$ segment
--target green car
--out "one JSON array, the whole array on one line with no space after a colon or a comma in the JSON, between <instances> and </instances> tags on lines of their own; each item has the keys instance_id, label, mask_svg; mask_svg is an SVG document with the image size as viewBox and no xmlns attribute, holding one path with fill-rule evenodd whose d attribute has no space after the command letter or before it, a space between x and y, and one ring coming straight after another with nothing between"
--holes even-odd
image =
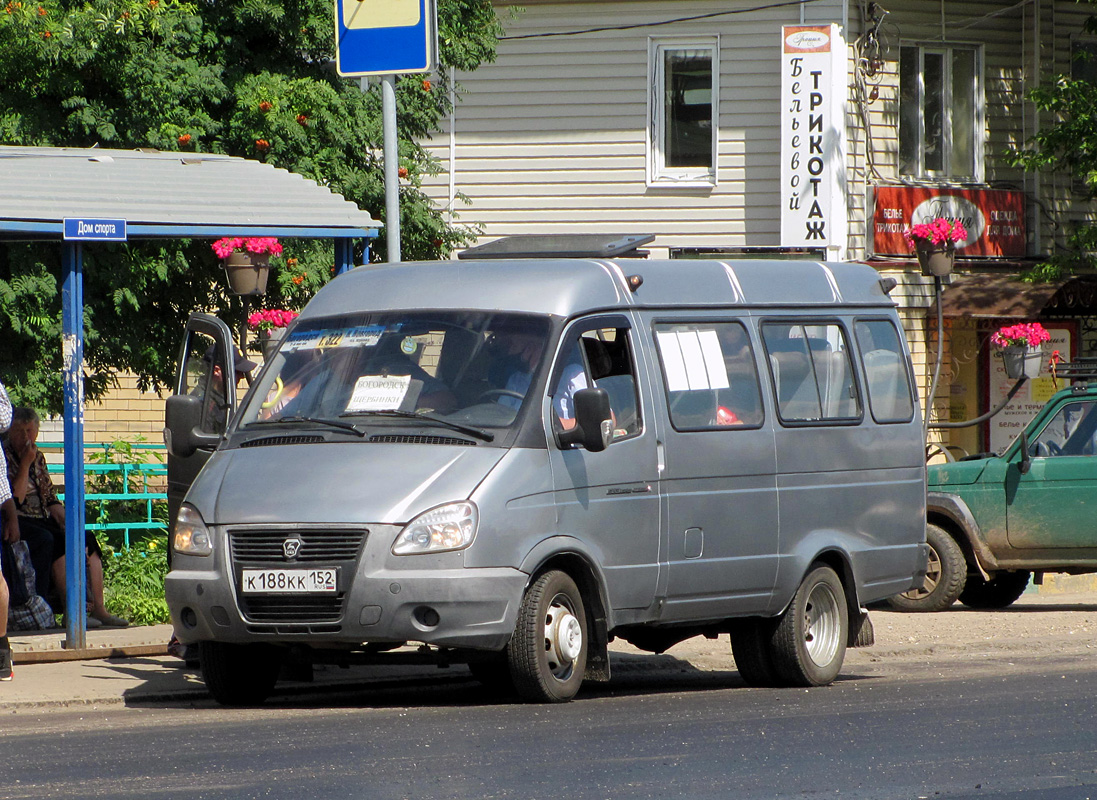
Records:
<instances>
[{"instance_id":1,"label":"green car","mask_svg":"<svg viewBox=\"0 0 1097 800\"><path fill-rule=\"evenodd\" d=\"M970 607L982 609L1006 608L1022 595L1033 573L1039 585L1045 572L1077 574L1097 572L1097 384L1082 384L1057 392L1003 454L983 454L928 467L927 542L931 553L924 587L888 599L893 608L912 611L940 611L957 600Z\"/></svg>"}]
</instances>

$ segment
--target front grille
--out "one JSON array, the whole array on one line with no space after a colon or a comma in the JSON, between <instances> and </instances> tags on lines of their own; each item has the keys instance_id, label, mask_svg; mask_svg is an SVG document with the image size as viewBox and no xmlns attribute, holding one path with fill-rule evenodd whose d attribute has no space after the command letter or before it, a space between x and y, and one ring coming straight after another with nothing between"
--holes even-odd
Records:
<instances>
[{"instance_id":1,"label":"front grille","mask_svg":"<svg viewBox=\"0 0 1097 800\"><path fill-rule=\"evenodd\" d=\"M383 434L377 434L369 437L369 443L401 443L414 444L447 445L476 446L475 441L453 437L426 435Z\"/></svg>"},{"instance_id":2,"label":"front grille","mask_svg":"<svg viewBox=\"0 0 1097 800\"><path fill-rule=\"evenodd\" d=\"M338 561L356 561L367 532L362 530L333 529L291 530L280 531L229 529L228 533L233 561L238 565L246 566L275 564L279 565L323 562L328 565ZM300 539L302 544L295 558L291 560L284 558L283 543L290 538Z\"/></svg>"},{"instance_id":3,"label":"front grille","mask_svg":"<svg viewBox=\"0 0 1097 800\"><path fill-rule=\"evenodd\" d=\"M247 619L254 622L288 623L323 622L338 622L342 617L345 593L339 593L334 595L312 596L241 596L241 610Z\"/></svg>"}]
</instances>

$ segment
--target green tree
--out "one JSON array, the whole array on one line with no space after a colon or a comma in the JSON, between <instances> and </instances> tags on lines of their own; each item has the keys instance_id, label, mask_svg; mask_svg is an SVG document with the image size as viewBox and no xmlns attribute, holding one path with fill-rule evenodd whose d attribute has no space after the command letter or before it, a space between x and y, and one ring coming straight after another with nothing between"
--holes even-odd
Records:
<instances>
[{"instance_id":1,"label":"green tree","mask_svg":"<svg viewBox=\"0 0 1097 800\"><path fill-rule=\"evenodd\" d=\"M1097 199L1097 84L1067 75L1058 75L1053 80L1030 91L1027 98L1042 112L1043 127L1018 151L1010 154L1012 163L1026 169L1053 172L1067 172L1076 178L1088 200ZM1032 269L1025 277L1030 280L1050 280L1064 274L1097 268L1097 262L1091 253L1097 252L1097 228L1089 225L1080 225L1069 231L1065 248L1052 253L1049 258ZM1090 16L1085 23L1085 32L1097 33L1097 16ZM1088 6L1097 6L1096 0L1078 0Z\"/></svg>"},{"instance_id":2,"label":"green tree","mask_svg":"<svg viewBox=\"0 0 1097 800\"><path fill-rule=\"evenodd\" d=\"M304 175L340 193L379 219L384 220L380 94L376 84L363 91L358 81L339 78L334 71L334 29L332 0L228 0L212 3L177 0L43 0L39 2L0 1L0 142L9 145L98 146L223 153L257 159ZM183 321L192 310L212 309L237 326L249 310L240 299L227 294L219 264L206 241L165 241L148 244L104 245L85 249L86 394L94 401L109 389L118 370L135 372L146 389L169 384ZM0 369L15 401L55 412L61 406L60 253L56 244L0 244ZM472 237L469 228L448 225L421 190L422 179L440 169L418 143L437 129L448 108L448 70L436 76L404 76L397 84L402 250L408 260L443 257ZM440 64L468 71L493 58L500 26L489 0L439 0ZM331 275L331 243L289 240L264 302L298 309ZM386 252L383 236L374 242L373 254Z\"/></svg>"}]
</instances>

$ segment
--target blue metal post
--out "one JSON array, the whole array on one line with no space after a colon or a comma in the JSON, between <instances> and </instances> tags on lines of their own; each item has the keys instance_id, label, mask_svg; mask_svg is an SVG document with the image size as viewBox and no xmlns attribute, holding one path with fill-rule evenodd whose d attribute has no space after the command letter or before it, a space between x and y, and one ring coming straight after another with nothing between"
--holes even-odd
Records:
<instances>
[{"instance_id":1,"label":"blue metal post","mask_svg":"<svg viewBox=\"0 0 1097 800\"><path fill-rule=\"evenodd\" d=\"M80 242L64 242L62 257L63 388L65 501L66 515L66 649L82 649L86 647L86 620L85 539L84 445L83 319L82 252Z\"/></svg>"},{"instance_id":2,"label":"blue metal post","mask_svg":"<svg viewBox=\"0 0 1097 800\"><path fill-rule=\"evenodd\" d=\"M353 240L349 238L338 238L334 240L335 260L335 268L336 276L350 270L354 267L353 250Z\"/></svg>"}]
</instances>

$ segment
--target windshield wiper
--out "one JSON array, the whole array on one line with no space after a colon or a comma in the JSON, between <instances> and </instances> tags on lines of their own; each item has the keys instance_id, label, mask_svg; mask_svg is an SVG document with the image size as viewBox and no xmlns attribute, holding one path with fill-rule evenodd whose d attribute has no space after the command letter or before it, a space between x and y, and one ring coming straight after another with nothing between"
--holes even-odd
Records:
<instances>
[{"instance_id":1,"label":"windshield wiper","mask_svg":"<svg viewBox=\"0 0 1097 800\"><path fill-rule=\"evenodd\" d=\"M495 439L494 435L485 431L472 427L459 424L441 418L409 411L391 410L375 410L369 411L345 412L339 417L378 416L411 419L436 423L490 443Z\"/></svg>"},{"instance_id":2,"label":"windshield wiper","mask_svg":"<svg viewBox=\"0 0 1097 800\"><path fill-rule=\"evenodd\" d=\"M360 437L366 437L366 432L359 429L352 424L330 419L296 415L294 416L287 416L269 420L262 420L249 423L244 426L245 430L256 426L287 423L304 422L316 424L350 432Z\"/></svg>"}]
</instances>

